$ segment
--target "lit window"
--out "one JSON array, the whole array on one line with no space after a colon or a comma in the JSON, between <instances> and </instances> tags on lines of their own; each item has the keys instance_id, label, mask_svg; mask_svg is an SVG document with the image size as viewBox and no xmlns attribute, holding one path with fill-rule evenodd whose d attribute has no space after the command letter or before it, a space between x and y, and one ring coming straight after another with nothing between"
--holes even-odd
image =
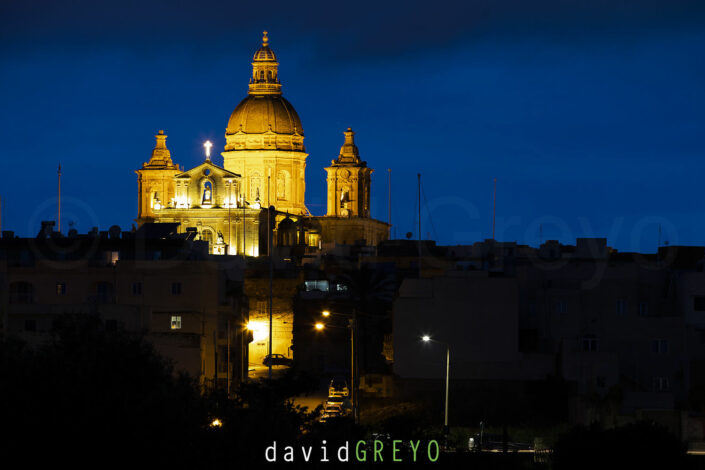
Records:
<instances>
[{"instance_id":1,"label":"lit window","mask_svg":"<svg viewBox=\"0 0 705 470\"><path fill-rule=\"evenodd\" d=\"M172 295L181 295L182 289L181 283L179 282L175 282L171 284L171 291Z\"/></svg>"},{"instance_id":2,"label":"lit window","mask_svg":"<svg viewBox=\"0 0 705 470\"><path fill-rule=\"evenodd\" d=\"M65 295L66 293L66 283L64 282L57 282L56 285L56 294L59 295Z\"/></svg>"},{"instance_id":3,"label":"lit window","mask_svg":"<svg viewBox=\"0 0 705 470\"><path fill-rule=\"evenodd\" d=\"M310 280L305 282L305 291L316 291L329 292L329 282L326 280Z\"/></svg>"},{"instance_id":4,"label":"lit window","mask_svg":"<svg viewBox=\"0 0 705 470\"><path fill-rule=\"evenodd\" d=\"M171 316L171 329L173 330L177 329L181 329L182 325L182 323L181 316Z\"/></svg>"}]
</instances>

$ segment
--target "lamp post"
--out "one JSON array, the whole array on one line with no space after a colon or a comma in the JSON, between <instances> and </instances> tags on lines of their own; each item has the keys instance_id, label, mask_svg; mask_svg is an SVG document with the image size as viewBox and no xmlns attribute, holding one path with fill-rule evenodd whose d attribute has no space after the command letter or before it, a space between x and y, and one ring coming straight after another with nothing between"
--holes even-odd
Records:
<instances>
[{"instance_id":1,"label":"lamp post","mask_svg":"<svg viewBox=\"0 0 705 470\"><path fill-rule=\"evenodd\" d=\"M424 335L421 339L425 342L430 342L437 343L445 345L447 349L446 366L446 376L445 399L445 408L444 431L444 435L447 437L449 433L448 418L449 387L449 376L450 354L450 348L449 344L441 341L434 340L428 335Z\"/></svg>"},{"instance_id":2,"label":"lamp post","mask_svg":"<svg viewBox=\"0 0 705 470\"><path fill-rule=\"evenodd\" d=\"M332 315L344 317L348 319L348 326L351 334L350 338L351 352L351 382L350 391L354 423L358 422L358 394L356 386L357 368L355 349L356 317L356 312L353 308L352 314L332 313L328 310L321 311L322 316L327 318ZM317 322L314 327L317 331L321 331L327 326L321 322Z\"/></svg>"},{"instance_id":3,"label":"lamp post","mask_svg":"<svg viewBox=\"0 0 705 470\"><path fill-rule=\"evenodd\" d=\"M228 198L227 202L228 206L228 243L227 254L230 254L232 244L232 240L231 233L232 232L231 225L231 216L232 194L232 179L228 179L226 182L226 186L228 189Z\"/></svg>"},{"instance_id":4,"label":"lamp post","mask_svg":"<svg viewBox=\"0 0 705 470\"><path fill-rule=\"evenodd\" d=\"M243 261L245 261L246 253L246 223L245 219L246 215L246 206L248 203L246 202L244 193L242 193L241 195L241 199L243 214L242 212L243 229L242 233L243 245L242 256L243 254Z\"/></svg>"}]
</instances>

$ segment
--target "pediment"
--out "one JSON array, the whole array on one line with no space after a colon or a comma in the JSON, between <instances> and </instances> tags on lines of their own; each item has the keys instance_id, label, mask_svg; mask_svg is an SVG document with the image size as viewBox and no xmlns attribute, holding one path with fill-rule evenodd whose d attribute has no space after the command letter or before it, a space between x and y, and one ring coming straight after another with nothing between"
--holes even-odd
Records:
<instances>
[{"instance_id":1,"label":"pediment","mask_svg":"<svg viewBox=\"0 0 705 470\"><path fill-rule=\"evenodd\" d=\"M212 161L206 160L201 164L175 176L178 179L185 179L200 178L204 176L215 178L227 178L238 179L242 177L239 174L232 172L214 164Z\"/></svg>"}]
</instances>

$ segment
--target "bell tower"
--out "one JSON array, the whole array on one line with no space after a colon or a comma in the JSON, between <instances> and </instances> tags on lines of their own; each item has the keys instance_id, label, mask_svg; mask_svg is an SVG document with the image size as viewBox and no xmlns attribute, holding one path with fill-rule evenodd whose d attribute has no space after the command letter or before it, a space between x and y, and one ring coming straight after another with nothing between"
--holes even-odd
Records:
<instances>
[{"instance_id":1,"label":"bell tower","mask_svg":"<svg viewBox=\"0 0 705 470\"><path fill-rule=\"evenodd\" d=\"M345 140L337 159L332 161L331 166L326 168L327 176L327 217L370 217L370 185L372 169L367 167L367 162L360 160L358 149L354 142L354 133L350 127L344 132Z\"/></svg>"},{"instance_id":2,"label":"bell tower","mask_svg":"<svg viewBox=\"0 0 705 470\"><path fill-rule=\"evenodd\" d=\"M171 203L175 196L175 186L174 177L181 172L178 165L173 163L168 149L165 142L167 137L160 129L156 137L156 144L149 161L143 164L142 168L136 171L138 175L138 217L136 221L140 225L154 220L155 210L168 207Z\"/></svg>"}]
</instances>

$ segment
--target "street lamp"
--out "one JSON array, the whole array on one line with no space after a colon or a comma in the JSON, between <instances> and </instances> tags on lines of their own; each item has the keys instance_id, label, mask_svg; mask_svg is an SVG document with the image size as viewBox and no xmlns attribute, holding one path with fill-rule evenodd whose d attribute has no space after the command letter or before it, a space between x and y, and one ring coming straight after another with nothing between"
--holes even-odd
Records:
<instances>
[{"instance_id":1,"label":"street lamp","mask_svg":"<svg viewBox=\"0 0 705 470\"><path fill-rule=\"evenodd\" d=\"M325 327L326 326L322 323L319 322L314 325L316 330L323 330Z\"/></svg>"},{"instance_id":2,"label":"street lamp","mask_svg":"<svg viewBox=\"0 0 705 470\"><path fill-rule=\"evenodd\" d=\"M434 340L428 335L424 335L420 338L426 343L430 342L442 344L446 346L447 350L446 373L445 403L445 410L444 433L447 438L449 432L448 421L448 411L449 389L449 375L450 353L450 348L449 344L441 341Z\"/></svg>"}]
</instances>

